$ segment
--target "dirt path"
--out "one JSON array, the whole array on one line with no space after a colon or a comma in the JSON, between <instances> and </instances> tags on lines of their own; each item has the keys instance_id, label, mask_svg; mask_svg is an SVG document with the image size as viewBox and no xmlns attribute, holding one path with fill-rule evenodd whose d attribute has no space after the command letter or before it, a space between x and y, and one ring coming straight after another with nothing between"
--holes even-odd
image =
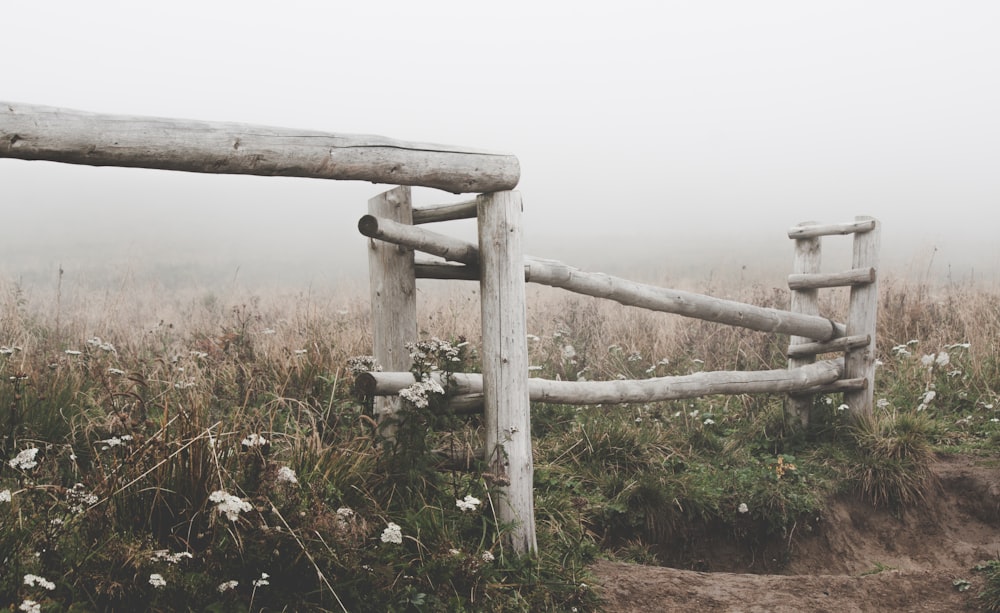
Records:
<instances>
[{"instance_id":1,"label":"dirt path","mask_svg":"<svg viewBox=\"0 0 1000 613\"><path fill-rule=\"evenodd\" d=\"M978 562L1000 556L1000 471L996 462L960 457L942 458L934 468L940 482L921 507L908 510L900 517L851 499L834 501L823 517L820 531L793 541L790 564L781 574L773 575L691 571L602 561L593 566L608 612L696 611L701 612L869 612L898 611L947 612L983 610L976 596L982 588L982 576L971 569ZM970 581L972 588L960 593L952 583L956 578Z\"/></svg>"}]
</instances>

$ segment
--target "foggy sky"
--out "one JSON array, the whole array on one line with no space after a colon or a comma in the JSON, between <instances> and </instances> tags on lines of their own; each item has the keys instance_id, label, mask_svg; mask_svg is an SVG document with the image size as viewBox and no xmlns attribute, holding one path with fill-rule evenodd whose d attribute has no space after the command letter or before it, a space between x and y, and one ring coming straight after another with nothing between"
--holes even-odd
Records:
<instances>
[{"instance_id":1,"label":"foggy sky","mask_svg":"<svg viewBox=\"0 0 1000 613\"><path fill-rule=\"evenodd\" d=\"M180 2L156 5L123 1L5 4L0 99L96 112L241 122L452 144L513 153L521 162L527 252L617 274L630 267L681 274L700 261L711 267L792 265L788 227L805 220L839 222L870 214L882 221L884 261L899 271L1000 278L1000 248L994 238L1000 200L1000 36L1000 4L993 2L729 2L481 3L459 2ZM176 270L214 267L220 275L271 273L315 281L365 275L365 241L355 231L368 199L389 187L356 182L222 176L0 160L4 237L0 272L17 276L27 269L125 270L165 261ZM459 198L432 190L415 190L418 203L450 202ZM457 233L471 239L475 229L458 223Z\"/></svg>"}]
</instances>

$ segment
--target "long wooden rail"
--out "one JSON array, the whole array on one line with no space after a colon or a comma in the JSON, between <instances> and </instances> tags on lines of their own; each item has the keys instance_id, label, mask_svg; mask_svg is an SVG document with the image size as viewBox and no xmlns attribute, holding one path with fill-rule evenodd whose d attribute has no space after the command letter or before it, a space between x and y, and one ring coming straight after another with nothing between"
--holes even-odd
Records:
<instances>
[{"instance_id":1,"label":"long wooden rail","mask_svg":"<svg viewBox=\"0 0 1000 613\"><path fill-rule=\"evenodd\" d=\"M817 341L828 341L844 335L846 327L823 317L763 307L639 283L601 273L585 272L557 261L525 256L524 261L526 281L565 289L578 293L612 300L624 305L677 314L754 330L798 335ZM359 231L366 236L421 251L463 264L470 268L463 271L453 266L442 267L441 273L449 278L479 278L474 272L479 264L479 248L473 244L419 227L400 223L367 214L359 222ZM433 266L423 263L420 272L433 272Z\"/></svg>"},{"instance_id":2,"label":"long wooden rail","mask_svg":"<svg viewBox=\"0 0 1000 613\"><path fill-rule=\"evenodd\" d=\"M221 174L239 174L367 181L375 183L431 187L455 193L491 192L514 189L520 178L519 160L513 155L435 144L406 142L373 135L353 135L223 122L210 122L151 117L99 114L45 106L0 102L0 158L39 160L96 166L117 166Z\"/></svg>"}]
</instances>

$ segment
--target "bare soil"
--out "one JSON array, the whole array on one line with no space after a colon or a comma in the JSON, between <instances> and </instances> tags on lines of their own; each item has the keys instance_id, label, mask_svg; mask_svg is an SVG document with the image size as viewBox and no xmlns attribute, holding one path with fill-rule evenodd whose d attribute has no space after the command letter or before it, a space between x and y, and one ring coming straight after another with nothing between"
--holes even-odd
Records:
<instances>
[{"instance_id":1,"label":"bare soil","mask_svg":"<svg viewBox=\"0 0 1000 613\"><path fill-rule=\"evenodd\" d=\"M892 611L953 612L985 610L977 597L983 586L983 577L972 567L1000 555L1000 474L997 458L940 457L933 468L938 481L929 490L924 504L903 511L873 508L870 504L848 497L833 500L814 526L793 535L782 547L787 555L779 574L756 574L732 568L733 560L741 557L717 542L706 543L706 553L691 570L601 561L592 566L607 612L697 611L702 612L877 612ZM953 583L957 578L969 581L972 587L960 592Z\"/></svg>"}]
</instances>

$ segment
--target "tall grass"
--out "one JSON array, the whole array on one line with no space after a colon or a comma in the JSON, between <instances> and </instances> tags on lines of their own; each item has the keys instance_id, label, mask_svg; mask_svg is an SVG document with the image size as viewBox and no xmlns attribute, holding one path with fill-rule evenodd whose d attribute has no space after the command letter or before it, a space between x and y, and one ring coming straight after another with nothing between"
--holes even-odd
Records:
<instances>
[{"instance_id":1,"label":"tall grass","mask_svg":"<svg viewBox=\"0 0 1000 613\"><path fill-rule=\"evenodd\" d=\"M500 494L481 467L451 469L436 451L475 448L483 431L477 417L460 417L438 409L407 412L395 447L381 440L366 400L353 394L350 358L371 352L367 293L355 287L328 294L199 290L168 292L127 280L114 290L86 291L59 284L57 294L32 293L10 282L0 287L0 550L0 601L59 610L504 610L593 610L599 606L586 566L597 555L707 569L727 566L703 555L708 539L731 547L731 568L767 570L779 565L795 530L821 514L826 497L842 492L901 509L916 504L932 485L927 468L937 451L989 453L1000 435L997 395L1000 310L995 292L970 286L934 287L889 279L882 282L875 417L851 422L834 395L817 399L810 433L786 432L780 396L739 396L591 408L536 404L532 410L539 551L534 558L517 558L504 548L504 527L492 512ZM535 287L529 289L528 344L533 375L563 380L639 378L708 370L781 368L787 339L679 318ZM428 284L421 288L419 322L424 338L467 339L464 367L478 368L479 302L474 285ZM787 307L787 292L753 284L723 289L725 296L764 306ZM841 319L845 297L834 293L821 307Z\"/></svg>"}]
</instances>

